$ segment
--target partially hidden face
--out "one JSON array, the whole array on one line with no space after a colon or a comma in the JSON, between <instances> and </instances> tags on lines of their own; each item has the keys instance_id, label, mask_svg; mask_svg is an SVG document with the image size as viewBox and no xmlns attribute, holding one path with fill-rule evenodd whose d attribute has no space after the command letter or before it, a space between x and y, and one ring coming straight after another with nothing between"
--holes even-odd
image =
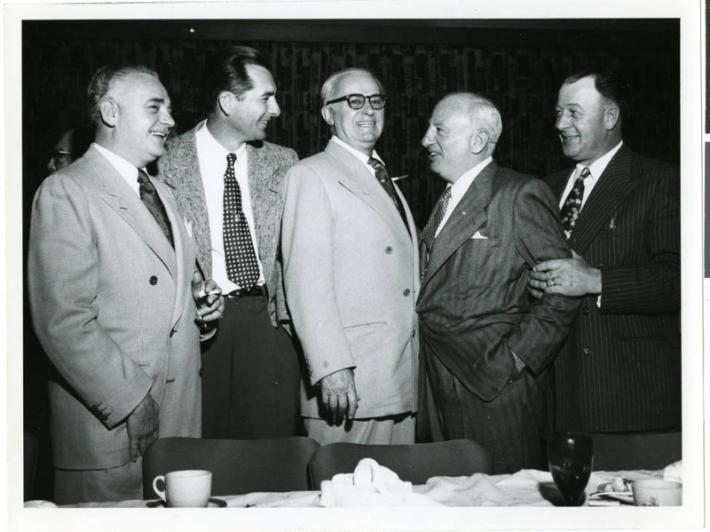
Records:
<instances>
[{"instance_id":1,"label":"partially hidden face","mask_svg":"<svg viewBox=\"0 0 710 532\"><path fill-rule=\"evenodd\" d=\"M433 110L427 130L421 142L428 153L431 170L438 174L447 181L453 183L464 173L475 165L474 155L471 148L471 140L475 129L471 121L470 113L466 109L455 97L448 97L440 101Z\"/></svg>"},{"instance_id":2,"label":"partially hidden face","mask_svg":"<svg viewBox=\"0 0 710 532\"><path fill-rule=\"evenodd\" d=\"M368 100L360 110L351 109L346 100L324 106L322 113L324 119L333 129L335 134L338 138L354 148L369 155L383 132L385 114L384 109L374 110ZM352 94L360 94L367 96L382 94L383 90L373 76L366 72L355 71L342 76L338 81L329 100Z\"/></svg>"},{"instance_id":3,"label":"partially hidden face","mask_svg":"<svg viewBox=\"0 0 710 532\"><path fill-rule=\"evenodd\" d=\"M118 111L115 127L115 134L122 156L140 168L165 154L165 142L171 129L175 124L171 115L171 102L166 90L157 77L142 72L133 72L118 79L113 82L108 94L118 105Z\"/></svg>"},{"instance_id":4,"label":"partially hidden face","mask_svg":"<svg viewBox=\"0 0 710 532\"><path fill-rule=\"evenodd\" d=\"M555 126L558 131L564 154L575 162L588 165L608 151L611 147L610 130L615 121L611 122L607 110L610 103L596 90L593 76L589 76L572 83L562 85L559 91L556 109L556 119Z\"/></svg>"},{"instance_id":5,"label":"partially hidden face","mask_svg":"<svg viewBox=\"0 0 710 532\"><path fill-rule=\"evenodd\" d=\"M270 72L264 67L257 65L247 65L246 70L252 83L252 88L235 98L229 112L228 121L241 140L245 142L265 139L267 135L267 127L270 120L280 115L281 111L276 99L276 85Z\"/></svg>"}]
</instances>

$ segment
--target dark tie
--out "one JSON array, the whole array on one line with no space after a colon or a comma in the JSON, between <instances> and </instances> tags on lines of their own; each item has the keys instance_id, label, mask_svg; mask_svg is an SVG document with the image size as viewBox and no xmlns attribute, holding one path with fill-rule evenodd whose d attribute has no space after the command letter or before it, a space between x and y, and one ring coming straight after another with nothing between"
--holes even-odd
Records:
<instances>
[{"instance_id":1,"label":"dark tie","mask_svg":"<svg viewBox=\"0 0 710 532\"><path fill-rule=\"evenodd\" d=\"M247 221L242 208L241 191L236 179L234 166L237 156L230 152L227 156L227 167L224 177L223 216L223 241L226 263L226 267L228 278L242 289L248 290L254 287L258 281L260 276L259 267Z\"/></svg>"},{"instance_id":2,"label":"dark tie","mask_svg":"<svg viewBox=\"0 0 710 532\"><path fill-rule=\"evenodd\" d=\"M447 187L440 197L436 207L422 233L421 238L425 243L430 254L435 238L436 232L446 212L451 196L451 187Z\"/></svg>"},{"instance_id":3,"label":"dark tie","mask_svg":"<svg viewBox=\"0 0 710 532\"><path fill-rule=\"evenodd\" d=\"M402 204L396 192L393 184L388 174L384 165L377 159L370 157L368 163L375 171L375 176L396 207L401 217L408 232L409 232L406 215Z\"/></svg>"},{"instance_id":4,"label":"dark tie","mask_svg":"<svg viewBox=\"0 0 710 532\"><path fill-rule=\"evenodd\" d=\"M590 176L590 172L588 168L584 167L576 179L571 190L564 203L561 210L561 217L564 230L568 236L574 228L581 209L585 186L584 181L586 177Z\"/></svg>"},{"instance_id":5,"label":"dark tie","mask_svg":"<svg viewBox=\"0 0 710 532\"><path fill-rule=\"evenodd\" d=\"M172 246L174 247L171 226L163 204L153 184L150 180L148 175L144 171L139 169L138 174L139 192L140 198L151 214Z\"/></svg>"}]
</instances>

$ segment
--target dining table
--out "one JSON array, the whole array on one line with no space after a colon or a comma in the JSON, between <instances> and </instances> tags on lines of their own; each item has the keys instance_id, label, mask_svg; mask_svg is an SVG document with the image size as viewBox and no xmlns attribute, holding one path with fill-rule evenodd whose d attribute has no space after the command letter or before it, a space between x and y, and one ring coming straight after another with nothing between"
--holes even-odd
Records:
<instances>
[{"instance_id":1,"label":"dining table","mask_svg":"<svg viewBox=\"0 0 710 532\"><path fill-rule=\"evenodd\" d=\"M344 485L331 481L323 481L320 490L283 492L258 492L243 494L212 494L210 507L252 508L297 507L394 506L440 505L457 507L524 506L538 507L560 505L560 496L548 471L524 469L512 474L490 475L479 473L468 476L439 476L430 478L425 484L411 486L408 490L383 493L349 489L341 490ZM667 467L664 476L664 470L592 471L586 490L585 506L615 506L634 503L631 496L614 498L594 495L599 488L620 479L630 482L635 480L667 477ZM58 506L62 508L165 508L160 499L141 500L137 499L112 502L92 502ZM27 501L24 507L56 507L53 503L46 501Z\"/></svg>"}]
</instances>

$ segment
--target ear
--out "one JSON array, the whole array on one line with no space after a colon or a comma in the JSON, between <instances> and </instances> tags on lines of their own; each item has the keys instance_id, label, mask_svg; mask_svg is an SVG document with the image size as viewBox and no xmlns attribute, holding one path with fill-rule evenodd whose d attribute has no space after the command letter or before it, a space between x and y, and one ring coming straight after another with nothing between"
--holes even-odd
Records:
<instances>
[{"instance_id":1,"label":"ear","mask_svg":"<svg viewBox=\"0 0 710 532\"><path fill-rule=\"evenodd\" d=\"M228 91L222 91L217 98L217 104L223 113L228 117L232 112L235 100L235 96L232 92Z\"/></svg>"},{"instance_id":2,"label":"ear","mask_svg":"<svg viewBox=\"0 0 710 532\"><path fill-rule=\"evenodd\" d=\"M620 111L618 105L612 104L604 110L604 114L603 121L604 119L604 124L607 130L611 130L615 128L619 121L620 115Z\"/></svg>"},{"instance_id":3,"label":"ear","mask_svg":"<svg viewBox=\"0 0 710 532\"><path fill-rule=\"evenodd\" d=\"M119 111L117 102L111 98L107 97L102 100L99 104L99 111L101 120L106 126L111 127L115 127L117 123L118 119Z\"/></svg>"},{"instance_id":4,"label":"ear","mask_svg":"<svg viewBox=\"0 0 710 532\"><path fill-rule=\"evenodd\" d=\"M332 111L329 106L323 106L321 109L321 113L322 117L326 123L330 126L333 126L334 120Z\"/></svg>"},{"instance_id":5,"label":"ear","mask_svg":"<svg viewBox=\"0 0 710 532\"><path fill-rule=\"evenodd\" d=\"M471 152L477 155L484 151L487 147L489 140L489 135L485 130L479 129L474 131L470 139L470 146Z\"/></svg>"}]
</instances>

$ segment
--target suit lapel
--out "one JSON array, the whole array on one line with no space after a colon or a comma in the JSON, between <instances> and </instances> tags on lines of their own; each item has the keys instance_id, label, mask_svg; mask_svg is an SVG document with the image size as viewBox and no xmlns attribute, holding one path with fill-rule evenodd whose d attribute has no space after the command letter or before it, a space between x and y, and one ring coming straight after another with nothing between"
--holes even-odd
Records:
<instances>
[{"instance_id":1,"label":"suit lapel","mask_svg":"<svg viewBox=\"0 0 710 532\"><path fill-rule=\"evenodd\" d=\"M95 148L91 147L85 156L95 169L98 179L102 186L101 197L121 218L125 220L144 241L165 265L172 277L176 278L176 263L175 252L155 220L140 199L113 167Z\"/></svg>"},{"instance_id":2,"label":"suit lapel","mask_svg":"<svg viewBox=\"0 0 710 532\"><path fill-rule=\"evenodd\" d=\"M570 239L571 247L581 255L602 228L606 226L616 210L635 186L636 184L631 178L631 154L627 149L623 148L613 157L592 191L580 214Z\"/></svg>"},{"instance_id":3,"label":"suit lapel","mask_svg":"<svg viewBox=\"0 0 710 532\"><path fill-rule=\"evenodd\" d=\"M348 151L331 140L327 146L325 151L335 159L344 170L338 178L339 183L351 192L378 214L390 228L394 234L408 242L412 239L403 224L400 214L391 199L376 179L359 160Z\"/></svg>"},{"instance_id":4,"label":"suit lapel","mask_svg":"<svg viewBox=\"0 0 710 532\"><path fill-rule=\"evenodd\" d=\"M426 285L433 275L438 271L457 249L461 247L479 229L486 224L487 218L485 210L491 200L493 180L498 168L496 162L490 162L475 179L458 204L435 240L429 259L429 263L422 282L422 286Z\"/></svg>"}]
</instances>

